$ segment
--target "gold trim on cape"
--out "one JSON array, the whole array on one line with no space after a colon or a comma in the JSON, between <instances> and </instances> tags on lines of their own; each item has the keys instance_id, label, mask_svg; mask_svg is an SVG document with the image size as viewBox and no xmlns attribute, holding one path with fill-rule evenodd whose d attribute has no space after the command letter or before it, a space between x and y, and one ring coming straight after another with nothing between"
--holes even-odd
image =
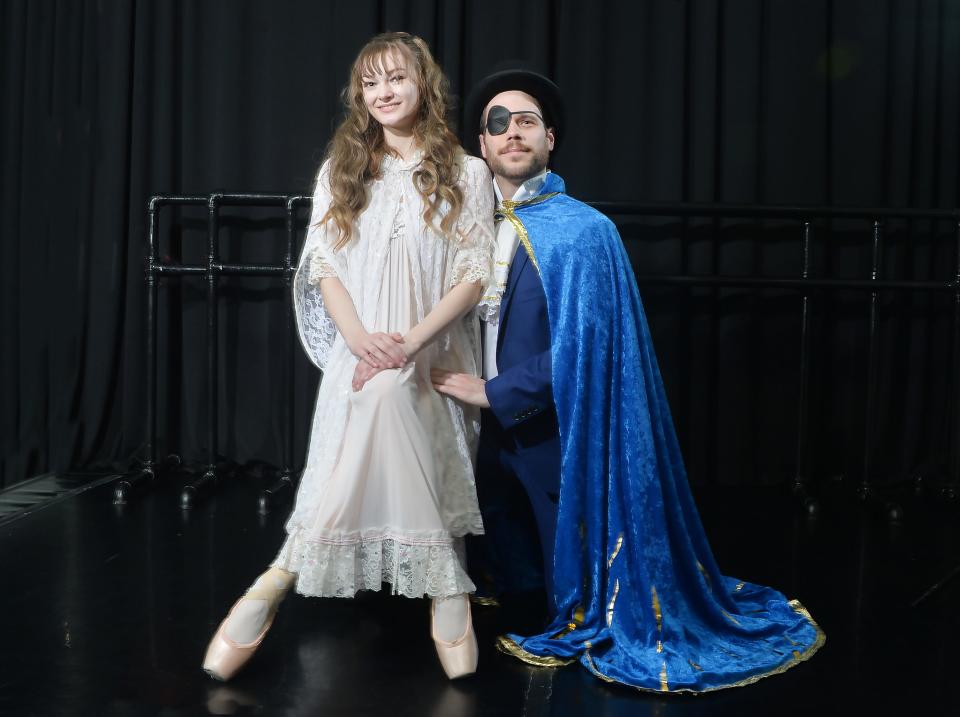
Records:
<instances>
[{"instance_id":1,"label":"gold trim on cape","mask_svg":"<svg viewBox=\"0 0 960 717\"><path fill-rule=\"evenodd\" d=\"M712 582L709 575L704 567L700 561L697 561L697 566L705 581L708 590L712 593Z\"/></svg>"},{"instance_id":2,"label":"gold trim on cape","mask_svg":"<svg viewBox=\"0 0 960 717\"><path fill-rule=\"evenodd\" d=\"M731 614L721 608L721 611L726 618L733 624L738 627L740 626L740 622L734 618Z\"/></svg>"},{"instance_id":3,"label":"gold trim on cape","mask_svg":"<svg viewBox=\"0 0 960 717\"><path fill-rule=\"evenodd\" d=\"M576 661L576 658L565 659L552 656L542 656L536 655L525 650L513 640L505 635L497 636L496 643L497 650L503 653L509 655L529 664L540 667L549 667L553 668L566 666Z\"/></svg>"},{"instance_id":4,"label":"gold trim on cape","mask_svg":"<svg viewBox=\"0 0 960 717\"><path fill-rule=\"evenodd\" d=\"M497 598L490 596L479 596L472 594L468 597L472 603L480 606L489 607L500 607L500 604Z\"/></svg>"},{"instance_id":5,"label":"gold trim on cape","mask_svg":"<svg viewBox=\"0 0 960 717\"><path fill-rule=\"evenodd\" d=\"M509 221L514 229L529 258L539 273L540 269L526 230L521 220L516 215L515 210L521 208L541 203L559 194L558 192L541 194L523 201L503 200L495 212L495 218L505 219Z\"/></svg>"},{"instance_id":6,"label":"gold trim on cape","mask_svg":"<svg viewBox=\"0 0 960 717\"><path fill-rule=\"evenodd\" d=\"M620 533L617 539L614 550L608 560L608 569L611 568L614 561L618 555L622 547L623 541L623 533Z\"/></svg>"},{"instance_id":7,"label":"gold trim on cape","mask_svg":"<svg viewBox=\"0 0 960 717\"><path fill-rule=\"evenodd\" d=\"M615 582L613 593L608 605L606 613L606 617L607 627L611 626L612 622L615 604L619 591L619 578Z\"/></svg>"},{"instance_id":8,"label":"gold trim on cape","mask_svg":"<svg viewBox=\"0 0 960 717\"><path fill-rule=\"evenodd\" d=\"M662 613L659 600L655 586L651 586L652 606L657 626L658 632L662 632Z\"/></svg>"},{"instance_id":9,"label":"gold trim on cape","mask_svg":"<svg viewBox=\"0 0 960 717\"><path fill-rule=\"evenodd\" d=\"M802 652L796 651L789 661L763 673L726 685L721 685L699 690L684 688L679 688L668 690L669 695L682 693L699 694L749 685L767 677L783 673L800 663L810 659L825 643L826 637L822 630L809 613L798 600L791 600L787 603L793 610L803 616L815 630L816 636L813 644ZM585 656L588 662L587 666L594 675L607 682L618 683L642 692L663 693L662 689L645 688L627 684L603 674L596 667L588 651ZM586 649L589 650L589 642Z\"/></svg>"}]
</instances>

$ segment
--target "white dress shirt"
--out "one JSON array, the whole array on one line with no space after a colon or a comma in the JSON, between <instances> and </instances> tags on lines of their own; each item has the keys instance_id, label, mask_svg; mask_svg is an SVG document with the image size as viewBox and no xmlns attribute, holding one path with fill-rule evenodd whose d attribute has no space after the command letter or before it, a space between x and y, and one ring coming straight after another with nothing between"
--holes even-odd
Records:
<instances>
[{"instance_id":1,"label":"white dress shirt","mask_svg":"<svg viewBox=\"0 0 960 717\"><path fill-rule=\"evenodd\" d=\"M494 281L505 287L511 264L519 244L519 237L510 221L500 221L497 229L496 242L494 253ZM485 322L484 330L483 378L489 380L496 377L498 373L496 358L500 313L498 312L495 320ZM546 179L546 171L522 183L512 198L513 201L523 201L538 195ZM498 206L504 199L495 178L493 182Z\"/></svg>"}]
</instances>

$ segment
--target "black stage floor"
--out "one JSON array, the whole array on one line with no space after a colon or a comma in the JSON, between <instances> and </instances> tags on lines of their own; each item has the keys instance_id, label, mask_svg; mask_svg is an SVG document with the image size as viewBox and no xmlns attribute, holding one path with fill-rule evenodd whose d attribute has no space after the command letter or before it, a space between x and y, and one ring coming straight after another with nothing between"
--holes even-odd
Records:
<instances>
[{"instance_id":1,"label":"black stage floor","mask_svg":"<svg viewBox=\"0 0 960 717\"><path fill-rule=\"evenodd\" d=\"M496 652L492 643L507 621L534 619L528 608L474 608L481 650L478 675L449 684L438 665L428 633L428 602L370 593L357 600L288 598L258 656L228 685L212 682L199 668L206 642L231 604L279 548L287 508L262 519L256 512L257 484L243 478L185 514L178 507L179 480L164 481L154 492L122 508L111 505L111 486L106 483L0 526L0 714L5 715L367 715L453 716L510 715L714 715L959 714L957 666L960 631L960 577L914 608L910 603L960 563L960 523L957 509L908 501L901 525L889 526L882 513L829 497L819 518L809 519L784 495L776 490L699 491L701 510L720 565L727 574L775 586L804 603L827 633L827 645L810 662L751 686L698 696L657 696L599 682L577 665L558 670L530 667Z\"/></svg>"}]
</instances>

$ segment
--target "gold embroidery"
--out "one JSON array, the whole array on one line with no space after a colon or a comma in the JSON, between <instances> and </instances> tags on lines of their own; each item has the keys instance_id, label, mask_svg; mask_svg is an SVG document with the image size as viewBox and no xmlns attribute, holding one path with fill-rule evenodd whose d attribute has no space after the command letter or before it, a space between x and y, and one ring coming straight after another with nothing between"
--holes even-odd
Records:
<instances>
[{"instance_id":1,"label":"gold embroidery","mask_svg":"<svg viewBox=\"0 0 960 717\"><path fill-rule=\"evenodd\" d=\"M726 654L736 659L742 659L742 656L723 647L719 647L720 650Z\"/></svg>"},{"instance_id":2,"label":"gold embroidery","mask_svg":"<svg viewBox=\"0 0 960 717\"><path fill-rule=\"evenodd\" d=\"M617 681L603 674L597 669L589 652L589 646L584 654L587 661L587 667L594 675L603 680L610 683L616 683Z\"/></svg>"},{"instance_id":3,"label":"gold embroidery","mask_svg":"<svg viewBox=\"0 0 960 717\"><path fill-rule=\"evenodd\" d=\"M652 600L652 606L657 625L658 632L662 632L662 615L661 608L655 586L651 586Z\"/></svg>"},{"instance_id":4,"label":"gold embroidery","mask_svg":"<svg viewBox=\"0 0 960 717\"><path fill-rule=\"evenodd\" d=\"M470 601L477 605L488 607L500 607L500 603L495 597L489 596L482 596L470 595Z\"/></svg>"},{"instance_id":5,"label":"gold embroidery","mask_svg":"<svg viewBox=\"0 0 960 717\"><path fill-rule=\"evenodd\" d=\"M740 626L740 623L731 615L726 611L722 609L721 610L721 611L726 618L732 623L737 626Z\"/></svg>"},{"instance_id":6,"label":"gold embroidery","mask_svg":"<svg viewBox=\"0 0 960 717\"><path fill-rule=\"evenodd\" d=\"M712 583L710 577L707 572L703 565L697 560L697 566L705 581L709 591L712 592Z\"/></svg>"},{"instance_id":7,"label":"gold embroidery","mask_svg":"<svg viewBox=\"0 0 960 717\"><path fill-rule=\"evenodd\" d=\"M559 639L564 637L568 634L573 631L577 628L577 624L574 622L570 622L562 629L551 637L551 639Z\"/></svg>"},{"instance_id":8,"label":"gold embroidery","mask_svg":"<svg viewBox=\"0 0 960 717\"><path fill-rule=\"evenodd\" d=\"M668 686L667 671L666 662L664 661L662 665L660 676L660 690L665 692L669 690Z\"/></svg>"},{"instance_id":9,"label":"gold embroidery","mask_svg":"<svg viewBox=\"0 0 960 717\"><path fill-rule=\"evenodd\" d=\"M799 651L795 650L794 649L793 654L795 660L800 660L801 658L801 654Z\"/></svg>"},{"instance_id":10,"label":"gold embroidery","mask_svg":"<svg viewBox=\"0 0 960 717\"><path fill-rule=\"evenodd\" d=\"M618 595L619 589L619 581L618 578L615 582L613 594L607 608L607 622L608 628L612 623L614 609L614 606Z\"/></svg>"},{"instance_id":11,"label":"gold embroidery","mask_svg":"<svg viewBox=\"0 0 960 717\"><path fill-rule=\"evenodd\" d=\"M791 600L788 604L792 609L804 617L816 632L816 637L813 643L797 656L790 660L764 673L752 676L730 684L711 687L700 690L694 690L683 688L672 690L672 694L684 692L698 694L719 690L750 685L764 678L782 673L802 662L807 660L825 644L826 636L804 607L797 600ZM586 656L589 670L598 677L608 682L619 682L599 672L596 668L588 652ZM633 687L639 691L644 692L658 692L652 688ZM593 646L587 640L584 644L588 651ZM739 657L733 653L723 650L729 654Z\"/></svg>"},{"instance_id":12,"label":"gold embroidery","mask_svg":"<svg viewBox=\"0 0 960 717\"><path fill-rule=\"evenodd\" d=\"M517 234L518 238L539 274L540 269L526 230L521 220L516 216L515 209L538 204L559 194L556 192L539 195L530 199L518 202L511 200L503 200L495 214L495 218L504 218L510 222Z\"/></svg>"},{"instance_id":13,"label":"gold embroidery","mask_svg":"<svg viewBox=\"0 0 960 717\"><path fill-rule=\"evenodd\" d=\"M615 548L613 552L608 560L608 569L611 568L614 561L621 549L623 542L623 534L621 533L618 537L616 543Z\"/></svg>"},{"instance_id":14,"label":"gold embroidery","mask_svg":"<svg viewBox=\"0 0 960 717\"><path fill-rule=\"evenodd\" d=\"M498 650L529 664L541 667L561 667L572 663L576 659L564 659L553 656L542 656L536 655L525 650L513 640L505 635L500 635L496 641L496 646Z\"/></svg>"},{"instance_id":15,"label":"gold embroidery","mask_svg":"<svg viewBox=\"0 0 960 717\"><path fill-rule=\"evenodd\" d=\"M663 645L661 640L657 640L657 652L658 654L663 652Z\"/></svg>"},{"instance_id":16,"label":"gold embroidery","mask_svg":"<svg viewBox=\"0 0 960 717\"><path fill-rule=\"evenodd\" d=\"M579 624L583 624L585 612L582 605L578 605L575 609L573 615L573 620Z\"/></svg>"},{"instance_id":17,"label":"gold embroidery","mask_svg":"<svg viewBox=\"0 0 960 717\"><path fill-rule=\"evenodd\" d=\"M536 205L548 200L559 194L559 192L547 192L525 200L517 201L504 199L501 203L501 207L496 210L495 217L500 208L506 209L510 211L520 208Z\"/></svg>"},{"instance_id":18,"label":"gold embroidery","mask_svg":"<svg viewBox=\"0 0 960 717\"><path fill-rule=\"evenodd\" d=\"M511 211L504 214L504 217L512 224L517 235L529 258L539 273L540 269L531 244L525 228L519 218Z\"/></svg>"}]
</instances>

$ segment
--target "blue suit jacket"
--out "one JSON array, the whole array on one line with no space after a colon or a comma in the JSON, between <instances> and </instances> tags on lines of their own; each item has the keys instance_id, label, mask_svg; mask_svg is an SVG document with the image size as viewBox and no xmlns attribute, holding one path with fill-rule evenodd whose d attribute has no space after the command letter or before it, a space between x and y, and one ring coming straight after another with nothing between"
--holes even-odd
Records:
<instances>
[{"instance_id":1,"label":"blue suit jacket","mask_svg":"<svg viewBox=\"0 0 960 717\"><path fill-rule=\"evenodd\" d=\"M555 494L559 491L560 457L559 433L551 383L551 340L545 292L539 275L523 247L519 245L511 266L501 303L497 348L498 375L486 383L486 392L497 427L485 421L481 442L489 449L492 441L513 455L515 468L528 481L536 482L545 491Z\"/></svg>"}]
</instances>

